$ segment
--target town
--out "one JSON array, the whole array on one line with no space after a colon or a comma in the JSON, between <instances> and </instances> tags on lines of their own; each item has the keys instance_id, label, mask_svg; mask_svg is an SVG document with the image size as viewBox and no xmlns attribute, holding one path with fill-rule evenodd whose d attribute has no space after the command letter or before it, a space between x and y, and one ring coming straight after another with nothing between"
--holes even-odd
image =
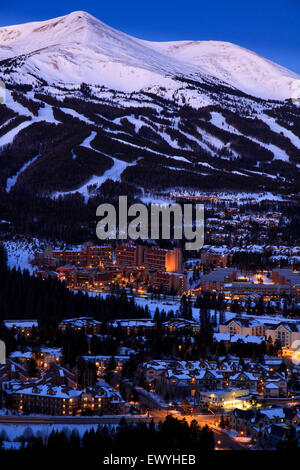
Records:
<instances>
[{"instance_id":1,"label":"town","mask_svg":"<svg viewBox=\"0 0 300 470\"><path fill-rule=\"evenodd\" d=\"M271 324L257 318L248 320L242 315L220 324L216 333L208 340L215 359L205 358L198 360L202 329L208 334L210 327L188 319L175 317L166 321L156 314L155 320L147 318L133 319L116 319L105 324L88 317L66 319L58 324L58 333L62 347L50 347L39 345L40 330L37 321L4 320L4 326L17 340L20 349L11 352L6 362L0 369L1 396L2 408L9 415L19 415L42 414L54 416L85 416L130 415L147 419L152 416L157 420L171 413L208 422L217 429L234 431L242 436L251 438L251 444L260 448L272 448L288 434L291 426L298 432L300 419L298 407L300 393L299 378L300 353L292 348L296 341L300 344L300 330L295 322L285 321ZM75 339L82 354L74 356L68 349ZM154 359L158 355L172 357L175 359Z\"/></svg>"},{"instance_id":2,"label":"town","mask_svg":"<svg viewBox=\"0 0 300 470\"><path fill-rule=\"evenodd\" d=\"M268 467L280 454L289 459L300 450L300 107L299 2L276 1L154 2L72 2L65 0L46 2L12 0L1 5L0 28L0 462L22 468L26 462L78 468L113 466L138 469L150 465L191 465L201 468L217 461L218 468L228 462L257 466L266 454Z\"/></svg>"},{"instance_id":3,"label":"town","mask_svg":"<svg viewBox=\"0 0 300 470\"><path fill-rule=\"evenodd\" d=\"M52 420L84 418L114 425L123 417L129 422L160 423L171 417L191 423L195 420L201 428L207 427L214 432L214 448L271 450L292 440L296 443L300 438L300 277L299 269L300 247L293 246L287 236L278 234L278 224L284 220L288 228L287 205L276 202L238 202L236 198L225 201L212 197L201 201L207 204L205 220L205 246L192 254L174 242L161 247L157 244L125 242L87 242L79 246L42 244L28 256L28 266L32 266L33 276L6 267L5 283L10 291L22 282L26 300L21 309L18 298L8 304L6 298L2 298L6 312L0 330L7 349L6 363L0 366L1 416L3 423L12 422L21 416L30 421L36 416L45 416ZM3 264L7 263L7 255L2 247ZM260 243L253 243L253 230Z\"/></svg>"}]
</instances>

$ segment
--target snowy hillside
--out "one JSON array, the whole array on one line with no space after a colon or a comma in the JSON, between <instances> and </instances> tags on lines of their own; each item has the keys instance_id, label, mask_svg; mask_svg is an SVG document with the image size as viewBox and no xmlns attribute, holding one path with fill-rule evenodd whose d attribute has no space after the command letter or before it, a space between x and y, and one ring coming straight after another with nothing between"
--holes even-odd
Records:
<instances>
[{"instance_id":1,"label":"snowy hillside","mask_svg":"<svg viewBox=\"0 0 300 470\"><path fill-rule=\"evenodd\" d=\"M167 57L148 44L113 29L85 12L74 12L67 16L40 23L33 23L5 28L0 28L0 60L19 58L15 70L22 74L30 74L55 82L75 83L79 84L83 81L125 91L131 91L158 84L171 84L167 77L171 77L182 73L183 65L182 61L171 57ZM199 72L199 67L185 64L186 73L190 74Z\"/></svg>"},{"instance_id":2,"label":"snowy hillside","mask_svg":"<svg viewBox=\"0 0 300 470\"><path fill-rule=\"evenodd\" d=\"M171 189L218 190L222 189L256 191L298 191L300 175L300 125L299 106L290 97L294 97L300 82L300 77L252 52L232 44L211 41L156 43L134 38L115 30L85 12L74 12L67 16L43 22L0 28L0 77L6 85L6 105L0 105L0 189L10 196L21 190L57 198L79 192L86 201L102 192L145 195L149 190L161 192Z\"/></svg>"},{"instance_id":3,"label":"snowy hillside","mask_svg":"<svg viewBox=\"0 0 300 470\"><path fill-rule=\"evenodd\" d=\"M83 12L74 12L66 16L43 22L0 28L0 60L14 60L13 75L17 80L17 72L24 78L42 77L48 82L82 83L82 81L124 91L134 91L157 85L174 88L173 78L177 76L185 76L199 81L208 80L212 83L221 80L230 86L253 95L269 99L288 99L300 82L300 76L263 58L252 52L233 44L213 41L188 41L165 43L157 43L140 40L113 29L87 13Z\"/></svg>"},{"instance_id":4,"label":"snowy hillside","mask_svg":"<svg viewBox=\"0 0 300 470\"><path fill-rule=\"evenodd\" d=\"M179 60L183 60L194 66L199 66L209 74L222 80L234 87L247 93L267 99L283 99L290 98L297 89L300 97L300 76L274 63L251 51L236 45L227 42L209 41L183 41L181 42L157 43L151 43L156 49L173 57Z\"/></svg>"}]
</instances>

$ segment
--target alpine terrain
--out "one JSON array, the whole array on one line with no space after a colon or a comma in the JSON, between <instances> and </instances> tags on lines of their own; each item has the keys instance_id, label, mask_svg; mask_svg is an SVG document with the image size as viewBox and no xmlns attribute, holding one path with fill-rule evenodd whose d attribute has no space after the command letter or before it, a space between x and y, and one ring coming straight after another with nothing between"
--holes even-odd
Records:
<instances>
[{"instance_id":1,"label":"alpine terrain","mask_svg":"<svg viewBox=\"0 0 300 470\"><path fill-rule=\"evenodd\" d=\"M300 173L300 116L299 112L300 76L248 50L230 43L213 41L150 42L135 38L111 28L85 12L75 12L66 16L43 22L0 28L0 77L6 88L4 104L0 104L0 190L6 197L20 191L54 199L74 193L80 193L86 201L108 189L134 195L150 191L226 189L235 190L297 192Z\"/></svg>"}]
</instances>

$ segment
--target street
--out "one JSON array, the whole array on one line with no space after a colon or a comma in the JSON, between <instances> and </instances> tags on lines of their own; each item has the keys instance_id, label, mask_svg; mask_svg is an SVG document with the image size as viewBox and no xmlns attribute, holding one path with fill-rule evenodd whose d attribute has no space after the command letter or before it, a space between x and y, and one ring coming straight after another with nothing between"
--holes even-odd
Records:
<instances>
[{"instance_id":1,"label":"street","mask_svg":"<svg viewBox=\"0 0 300 470\"><path fill-rule=\"evenodd\" d=\"M97 424L119 424L122 417L117 415L105 416L71 416L67 417L63 416L24 416L8 415L6 416L0 416L0 425L3 424L64 424L68 425ZM144 417L138 416L133 416L125 415L126 421L133 423L142 420L146 422L150 422L151 418Z\"/></svg>"}]
</instances>

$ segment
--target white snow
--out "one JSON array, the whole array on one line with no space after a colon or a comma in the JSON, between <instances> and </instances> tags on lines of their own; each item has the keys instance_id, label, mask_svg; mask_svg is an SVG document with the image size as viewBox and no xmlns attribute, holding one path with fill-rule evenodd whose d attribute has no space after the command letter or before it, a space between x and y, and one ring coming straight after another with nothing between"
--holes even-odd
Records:
<instances>
[{"instance_id":1,"label":"white snow","mask_svg":"<svg viewBox=\"0 0 300 470\"><path fill-rule=\"evenodd\" d=\"M278 147L273 144L267 144L261 141L250 136L247 136L248 139L271 151L274 156L274 160L281 160L289 162L289 155L285 151ZM243 136L244 135L232 126L227 123L226 120L220 113L212 112L211 114L211 118L210 122L217 127L234 134ZM211 140L213 144L217 139ZM278 126L280 129L279 133L281 130L280 126ZM295 137L291 132L290 134Z\"/></svg>"},{"instance_id":2,"label":"white snow","mask_svg":"<svg viewBox=\"0 0 300 470\"><path fill-rule=\"evenodd\" d=\"M30 120L22 123L17 126L10 131L5 134L1 137L0 138L0 148L6 145L11 143L19 132L27 127L32 124L32 121Z\"/></svg>"},{"instance_id":3,"label":"white snow","mask_svg":"<svg viewBox=\"0 0 300 470\"><path fill-rule=\"evenodd\" d=\"M18 178L22 172L23 172L32 164L38 159L40 155L38 155L23 165L22 167L14 176L7 179L6 188L6 192L9 192L11 189L16 183Z\"/></svg>"},{"instance_id":4,"label":"white snow","mask_svg":"<svg viewBox=\"0 0 300 470\"><path fill-rule=\"evenodd\" d=\"M31 274L33 272L33 268L30 262L32 260L34 252L42 247L44 248L43 244L38 240L38 239L34 238L29 240L25 239L17 239L3 242L7 252L8 263L7 263L9 268L20 268L21 270L28 269Z\"/></svg>"},{"instance_id":5,"label":"white snow","mask_svg":"<svg viewBox=\"0 0 300 470\"><path fill-rule=\"evenodd\" d=\"M37 81L30 74L43 77L46 81L79 84L83 82L101 85L120 90L133 91L156 86L163 87L176 93L179 101L187 94L189 101L194 101L194 105L204 106L205 98L182 88L174 77L182 74L200 81L204 78L215 82L223 81L234 87L256 96L277 99L283 99L293 97L300 79L298 75L244 48L227 42L209 41L187 41L159 43L140 40L111 28L89 14L81 11L47 21L0 28L0 60L28 54L23 64L19 65L13 75Z\"/></svg>"},{"instance_id":6,"label":"white snow","mask_svg":"<svg viewBox=\"0 0 300 470\"><path fill-rule=\"evenodd\" d=\"M300 139L289 130L279 125L274 118L272 118L264 114L263 114L259 117L267 123L271 130L277 133L281 133L281 131L283 135L289 139L296 148L300 149Z\"/></svg>"},{"instance_id":7,"label":"white snow","mask_svg":"<svg viewBox=\"0 0 300 470\"><path fill-rule=\"evenodd\" d=\"M112 160L114 164L110 169L106 170L102 176L93 175L89 180L80 187L74 190L65 192L56 192L54 195L55 198L69 194L79 193L83 195L86 203L90 195L88 187L92 185L96 185L98 189L107 179L111 179L113 181L120 181L123 171L128 167L136 164L137 160L129 163L107 155ZM86 147L92 149L99 154L100 159L102 155L106 155L94 149L91 145L91 143L94 139L96 135L95 130L82 142L81 146Z\"/></svg>"},{"instance_id":8,"label":"white snow","mask_svg":"<svg viewBox=\"0 0 300 470\"><path fill-rule=\"evenodd\" d=\"M23 116L26 116L30 118L29 120L25 121L14 128L10 131L3 135L0 139L0 148L8 144L11 144L20 131L33 124L37 122L45 121L49 123L55 124L59 124L59 121L56 120L53 115L53 110L51 106L45 103L43 108L40 108L37 117L32 114L28 109L12 99L11 92L7 90L7 97L6 106ZM3 125L8 124L9 120L8 122Z\"/></svg>"},{"instance_id":9,"label":"white snow","mask_svg":"<svg viewBox=\"0 0 300 470\"><path fill-rule=\"evenodd\" d=\"M99 188L107 179L111 179L113 181L121 181L121 176L123 172L128 166L135 165L136 161L130 163L123 161L117 159L113 157L110 157L114 163L113 167L108 170L106 170L102 176L98 176L94 175L90 180L78 189L71 192L79 192L85 196L85 200L88 198L89 194L88 190L88 186L96 184ZM62 193L65 194L67 193Z\"/></svg>"},{"instance_id":10,"label":"white snow","mask_svg":"<svg viewBox=\"0 0 300 470\"><path fill-rule=\"evenodd\" d=\"M69 108L65 108L63 107L59 109L66 114L72 115L71 116L89 124L95 125L95 123L84 116L80 114L74 110Z\"/></svg>"},{"instance_id":11,"label":"white snow","mask_svg":"<svg viewBox=\"0 0 300 470\"><path fill-rule=\"evenodd\" d=\"M292 96L295 92L295 88L300 82L300 76L266 59L251 51L237 45L226 42L212 41L176 41L178 42L151 43L158 50L196 66L201 66L201 69L212 75L249 94L270 99L284 99Z\"/></svg>"}]
</instances>

